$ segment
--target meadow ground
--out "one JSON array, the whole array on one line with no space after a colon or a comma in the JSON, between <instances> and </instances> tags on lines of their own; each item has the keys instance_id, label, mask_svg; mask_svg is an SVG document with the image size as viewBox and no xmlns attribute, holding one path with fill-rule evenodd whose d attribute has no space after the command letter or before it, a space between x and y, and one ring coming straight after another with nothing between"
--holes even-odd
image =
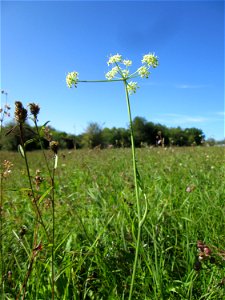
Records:
<instances>
[{"instance_id":1,"label":"meadow ground","mask_svg":"<svg viewBox=\"0 0 225 300\"><path fill-rule=\"evenodd\" d=\"M156 148L136 149L137 161L142 184L141 209L144 213L144 196L148 203L147 217L142 229L141 241L133 299L172 299L186 300L190 299L203 300L210 299L221 300L225 299L225 180L224 147L194 147L192 148ZM135 240L137 229L136 207L131 153L130 149L109 149L105 150L76 150L59 152L58 165L55 176L55 250L54 254L55 282L55 299L128 299L135 249ZM1 227L2 258L1 265L1 289L4 299L51 299L51 245L45 233L51 232L52 222L50 179L41 152L27 152L31 177L43 221L46 226L46 232L37 220L29 187L24 160L19 153L0 152L2 163L5 159L13 163L12 171L2 181L1 199L3 208ZM52 154L47 152L48 160L51 164ZM37 247L33 249L35 239Z\"/></svg>"}]
</instances>

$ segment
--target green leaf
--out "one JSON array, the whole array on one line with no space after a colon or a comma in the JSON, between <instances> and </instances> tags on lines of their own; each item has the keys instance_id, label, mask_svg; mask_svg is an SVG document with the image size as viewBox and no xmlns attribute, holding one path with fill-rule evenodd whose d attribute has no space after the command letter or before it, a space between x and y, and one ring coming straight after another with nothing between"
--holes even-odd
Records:
<instances>
[{"instance_id":1,"label":"green leaf","mask_svg":"<svg viewBox=\"0 0 225 300\"><path fill-rule=\"evenodd\" d=\"M24 148L25 147L29 144L37 140L35 139L31 139L27 140L24 144Z\"/></svg>"},{"instance_id":2,"label":"green leaf","mask_svg":"<svg viewBox=\"0 0 225 300\"><path fill-rule=\"evenodd\" d=\"M42 126L43 127L41 128L46 127L47 124L51 122L49 121L45 122Z\"/></svg>"},{"instance_id":3,"label":"green leaf","mask_svg":"<svg viewBox=\"0 0 225 300\"><path fill-rule=\"evenodd\" d=\"M21 155L24 159L25 157L24 150L22 146L19 144L18 147L18 151Z\"/></svg>"},{"instance_id":4,"label":"green leaf","mask_svg":"<svg viewBox=\"0 0 225 300\"><path fill-rule=\"evenodd\" d=\"M51 187L47 189L44 193L45 194L41 194L43 195L39 198L39 204L42 202L45 197L49 194L52 189L52 185Z\"/></svg>"}]
</instances>

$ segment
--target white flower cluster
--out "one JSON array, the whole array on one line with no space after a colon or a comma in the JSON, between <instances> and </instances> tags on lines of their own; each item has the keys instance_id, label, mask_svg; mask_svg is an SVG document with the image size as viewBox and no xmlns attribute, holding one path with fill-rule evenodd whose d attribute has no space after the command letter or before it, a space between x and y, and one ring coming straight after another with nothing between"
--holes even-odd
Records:
<instances>
[{"instance_id":1,"label":"white flower cluster","mask_svg":"<svg viewBox=\"0 0 225 300\"><path fill-rule=\"evenodd\" d=\"M108 62L107 61L108 66L115 64L115 65L111 70L107 72L105 76L107 80L112 81L113 79L123 81L125 82L129 94L135 93L138 87L137 82L129 81L131 79L137 77L148 78L150 74L149 70L151 67L155 69L158 65L158 58L154 54L150 53L143 56L142 62L142 66L138 68L135 72L131 74L128 68L132 65L132 61L127 59L123 59L121 54L110 55ZM66 81L67 85L70 89L74 84L75 88L79 81L78 76L78 72L71 72L67 74Z\"/></svg>"},{"instance_id":2,"label":"white flower cluster","mask_svg":"<svg viewBox=\"0 0 225 300\"><path fill-rule=\"evenodd\" d=\"M140 76L142 78L148 78L150 74L149 70L150 68L151 67L156 68L158 65L158 58L154 54L150 53L143 56L142 63L143 65L137 69L134 73L130 75L128 68L132 65L132 61L123 59L121 55L117 53L116 55L111 55L107 63L109 67L109 65L116 64L116 66L111 69L107 74L106 72L106 79L111 80L115 79L114 78L127 81L128 80L132 78ZM127 87L129 94L131 94L135 93L138 86L136 82L127 82ZM122 77L116 77L116 75L120 75ZM122 65L126 67L127 68L123 69Z\"/></svg>"},{"instance_id":3,"label":"white flower cluster","mask_svg":"<svg viewBox=\"0 0 225 300\"><path fill-rule=\"evenodd\" d=\"M139 88L139 85L138 87L137 82L134 82L130 81L127 86L127 89L129 94L133 94L136 93L137 88Z\"/></svg>"},{"instance_id":4,"label":"white flower cluster","mask_svg":"<svg viewBox=\"0 0 225 300\"><path fill-rule=\"evenodd\" d=\"M132 61L130 60L123 60L123 64L127 67L132 65Z\"/></svg>"},{"instance_id":5,"label":"white flower cluster","mask_svg":"<svg viewBox=\"0 0 225 300\"><path fill-rule=\"evenodd\" d=\"M71 88L73 84L76 88L76 86L78 82L78 77L79 73L77 72L70 72L66 77L66 82L68 87Z\"/></svg>"},{"instance_id":6,"label":"white flower cluster","mask_svg":"<svg viewBox=\"0 0 225 300\"><path fill-rule=\"evenodd\" d=\"M142 66L137 70L139 75L143 78L148 78L150 74L150 72L149 72L147 67L146 66Z\"/></svg>"},{"instance_id":7,"label":"white flower cluster","mask_svg":"<svg viewBox=\"0 0 225 300\"><path fill-rule=\"evenodd\" d=\"M114 67L108 72L105 74L106 79L111 80L115 78L120 79L127 79L129 76L129 71L127 68L133 64L131 60L123 60L122 55L118 54L111 56L110 57L107 63L108 65L115 64L117 65ZM119 63L124 65L126 67L124 70L123 68L119 66ZM116 77L116 76L118 74L122 77Z\"/></svg>"},{"instance_id":8,"label":"white flower cluster","mask_svg":"<svg viewBox=\"0 0 225 300\"><path fill-rule=\"evenodd\" d=\"M125 69L121 70L121 71L123 78L128 78L129 76L129 70L128 69Z\"/></svg>"},{"instance_id":9,"label":"white flower cluster","mask_svg":"<svg viewBox=\"0 0 225 300\"><path fill-rule=\"evenodd\" d=\"M105 77L106 75L106 79L111 80L115 77L119 70L120 69L116 66L117 67L113 67L112 70L111 70L107 73L106 73Z\"/></svg>"},{"instance_id":10,"label":"white flower cluster","mask_svg":"<svg viewBox=\"0 0 225 300\"><path fill-rule=\"evenodd\" d=\"M111 55L107 63L108 65L108 66L112 64L116 64L116 67L112 68L112 70L111 70L105 75L108 80L111 80L115 78L115 77L118 79L120 78L115 76L117 75L118 73L122 78L120 79L127 79L129 76L129 71L127 68L133 64L131 60L123 60L122 55L118 54L115 55ZM119 63L124 65L126 68L124 69L118 65L120 64Z\"/></svg>"},{"instance_id":11,"label":"white flower cluster","mask_svg":"<svg viewBox=\"0 0 225 300\"><path fill-rule=\"evenodd\" d=\"M111 64L117 63L122 61L122 55L116 54L117 55L110 56L110 57L107 63L109 67L110 63Z\"/></svg>"},{"instance_id":12,"label":"white flower cluster","mask_svg":"<svg viewBox=\"0 0 225 300\"><path fill-rule=\"evenodd\" d=\"M156 68L158 65L158 60L157 56L153 55L155 54L150 53L148 54L143 56L142 63L148 65L146 66Z\"/></svg>"}]
</instances>

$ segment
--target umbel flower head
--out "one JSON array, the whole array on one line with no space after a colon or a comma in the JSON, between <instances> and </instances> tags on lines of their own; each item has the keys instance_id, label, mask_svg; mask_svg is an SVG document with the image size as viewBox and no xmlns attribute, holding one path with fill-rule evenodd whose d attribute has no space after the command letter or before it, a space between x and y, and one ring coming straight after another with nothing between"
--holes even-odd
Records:
<instances>
[{"instance_id":1,"label":"umbel flower head","mask_svg":"<svg viewBox=\"0 0 225 300\"><path fill-rule=\"evenodd\" d=\"M142 66L137 70L139 75L140 75L140 77L144 78L148 78L150 74L150 72L149 72L147 67L146 66Z\"/></svg>"},{"instance_id":2,"label":"umbel flower head","mask_svg":"<svg viewBox=\"0 0 225 300\"><path fill-rule=\"evenodd\" d=\"M118 54L114 55L113 56L111 55L107 63L108 65L120 62L122 62L122 55Z\"/></svg>"},{"instance_id":3,"label":"umbel flower head","mask_svg":"<svg viewBox=\"0 0 225 300\"><path fill-rule=\"evenodd\" d=\"M139 88L139 85L138 87L137 82L133 82L131 81L127 84L127 88L128 92L130 95L136 93L137 88Z\"/></svg>"},{"instance_id":4,"label":"umbel flower head","mask_svg":"<svg viewBox=\"0 0 225 300\"><path fill-rule=\"evenodd\" d=\"M106 73L105 77L106 75L106 79L110 80L114 78L118 72L119 70L120 69L116 66L112 68L112 70L107 73Z\"/></svg>"},{"instance_id":5,"label":"umbel flower head","mask_svg":"<svg viewBox=\"0 0 225 300\"><path fill-rule=\"evenodd\" d=\"M151 67L156 68L158 65L158 60L157 56L153 55L155 54L150 53L148 54L143 56L142 62L143 64L147 64L148 67Z\"/></svg>"},{"instance_id":6,"label":"umbel flower head","mask_svg":"<svg viewBox=\"0 0 225 300\"><path fill-rule=\"evenodd\" d=\"M129 69L127 68L132 65L132 61L123 59L121 55L117 53L116 55L111 55L109 58L108 63L107 61L108 66L111 65L115 64L115 67L114 67L105 75L107 80L122 80L126 82L129 94L131 94L135 93L138 87L137 83L132 81L128 81L132 78L140 77L143 78L148 78L150 74L149 68L150 70L151 66L152 68L156 68L158 65L158 57L151 53L144 55L142 61L142 66L137 69L134 73L130 73ZM124 68L125 65L125 70Z\"/></svg>"},{"instance_id":7,"label":"umbel flower head","mask_svg":"<svg viewBox=\"0 0 225 300\"><path fill-rule=\"evenodd\" d=\"M16 101L15 104L15 111L14 116L15 114L15 120L19 123L21 124L25 122L27 117L27 110L25 109L20 101Z\"/></svg>"},{"instance_id":8,"label":"umbel flower head","mask_svg":"<svg viewBox=\"0 0 225 300\"><path fill-rule=\"evenodd\" d=\"M66 78L66 82L68 87L71 88L74 84L75 88L78 82L78 77L79 73L77 72L72 72L68 73L68 74Z\"/></svg>"},{"instance_id":9,"label":"umbel flower head","mask_svg":"<svg viewBox=\"0 0 225 300\"><path fill-rule=\"evenodd\" d=\"M126 67L127 65L127 67L132 65L132 61L130 60L123 60L122 64L123 63Z\"/></svg>"},{"instance_id":10,"label":"umbel flower head","mask_svg":"<svg viewBox=\"0 0 225 300\"><path fill-rule=\"evenodd\" d=\"M131 79L138 77L144 78L148 78L150 74L149 68L156 68L158 65L158 58L155 54L151 53L144 55L142 61L142 65L135 72L131 73L128 67L132 66L132 61L128 59L123 59L122 55L118 54L110 55L108 60L107 65L113 67L104 75L108 81L123 81L126 85L129 94L135 93L138 87L137 82L129 81ZM69 88L73 87L73 84L76 88L79 81L78 76L78 72L69 72L66 78L66 81ZM90 81L93 82L104 82L105 80ZM84 82L90 82L89 80Z\"/></svg>"}]
</instances>

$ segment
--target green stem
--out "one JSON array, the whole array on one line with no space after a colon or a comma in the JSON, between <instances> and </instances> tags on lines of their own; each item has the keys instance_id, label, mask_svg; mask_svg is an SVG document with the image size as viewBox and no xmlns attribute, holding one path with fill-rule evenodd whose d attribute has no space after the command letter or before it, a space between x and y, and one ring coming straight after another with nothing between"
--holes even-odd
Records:
<instances>
[{"instance_id":1,"label":"green stem","mask_svg":"<svg viewBox=\"0 0 225 300\"><path fill-rule=\"evenodd\" d=\"M124 79L122 78L117 78L119 79L104 80L78 80L77 83L81 82L84 83L94 83L109 82L113 82L111 81L115 82L124 81Z\"/></svg>"},{"instance_id":2,"label":"green stem","mask_svg":"<svg viewBox=\"0 0 225 300\"><path fill-rule=\"evenodd\" d=\"M0 181L0 190L1 188L0 195L0 250L1 268L1 290L2 300L4 299L4 260L3 243L3 181L2 170L1 168Z\"/></svg>"},{"instance_id":3,"label":"green stem","mask_svg":"<svg viewBox=\"0 0 225 300\"><path fill-rule=\"evenodd\" d=\"M1 263L0 268L1 276L0 274L1 280L1 285L0 283L1 288L0 289L1 299L3 300L5 299L4 292L4 277L5 267L4 258L3 239L3 224L4 219L3 212L4 214L3 207L3 181L3 163L1 160L0 165L0 257ZM3 125L4 119L7 114L7 113L10 108L8 108L8 101L7 99L8 93L4 91L1 92L5 95L5 108L1 107L1 104L0 107L2 110L0 114L0 142L2 142L2 137Z\"/></svg>"},{"instance_id":4,"label":"green stem","mask_svg":"<svg viewBox=\"0 0 225 300\"><path fill-rule=\"evenodd\" d=\"M41 213L38 206L36 202L35 195L32 183L31 178L28 161L26 152L24 143L24 139L23 124L20 123L19 125L22 148L23 148L25 162L29 184L30 187L33 200L34 201L32 201L36 211L38 218L38 220L43 227L44 230L47 237L48 238L49 238L48 235L47 230L43 221Z\"/></svg>"},{"instance_id":5,"label":"green stem","mask_svg":"<svg viewBox=\"0 0 225 300\"><path fill-rule=\"evenodd\" d=\"M139 193L137 177L137 168L136 157L134 140L133 125L131 111L130 104L129 95L127 87L128 84L126 80L124 80L125 89L126 95L126 100L128 112L129 122L130 128L130 132L131 144L132 152L133 170L134 176L135 192L137 203L138 218L141 217L140 214L139 194Z\"/></svg>"},{"instance_id":6,"label":"green stem","mask_svg":"<svg viewBox=\"0 0 225 300\"><path fill-rule=\"evenodd\" d=\"M52 177L51 172L50 170L48 161L45 153L41 139L41 138L37 122L37 120L35 117L34 122L35 126L38 136L39 141L41 148L41 150L43 154L45 161L48 171L49 175L52 181Z\"/></svg>"},{"instance_id":7,"label":"green stem","mask_svg":"<svg viewBox=\"0 0 225 300\"><path fill-rule=\"evenodd\" d=\"M51 266L52 270L52 300L54 300L54 295L55 295L54 291L55 283L55 271L54 267L55 255L55 172L56 168L55 161L57 158L57 154L55 154L54 161L53 172L51 177L52 193L52 254L51 252L52 258L52 262Z\"/></svg>"},{"instance_id":8,"label":"green stem","mask_svg":"<svg viewBox=\"0 0 225 300\"><path fill-rule=\"evenodd\" d=\"M55 283L55 272L54 268L55 254L55 163L54 161L53 171L52 175L50 169L49 165L43 146L40 135L39 129L37 124L37 120L35 117L34 122L35 126L38 136L39 141L41 148L45 161L48 171L51 180L52 192L52 247L51 254L52 258L51 262L52 280L52 300L54 300L54 295L55 295L54 291ZM56 160L56 155L55 158Z\"/></svg>"},{"instance_id":9,"label":"green stem","mask_svg":"<svg viewBox=\"0 0 225 300\"><path fill-rule=\"evenodd\" d=\"M38 127L36 117L34 120L35 126L38 136L41 148L45 161L48 171L49 175L51 179L52 193L52 247L51 254L52 258L51 262L52 280L52 300L54 300L54 298L55 292L54 294L55 278L54 264L55 258L55 198L54 200L55 194L55 167L54 165L53 167L53 171L52 175L50 169L47 159L43 146L40 135L39 129ZM55 161L54 164L55 165Z\"/></svg>"},{"instance_id":10,"label":"green stem","mask_svg":"<svg viewBox=\"0 0 225 300\"><path fill-rule=\"evenodd\" d=\"M134 141L133 127L131 111L130 104L129 95L127 87L128 84L126 80L124 80L125 91L126 95L126 100L128 112L129 121L130 125L130 135L131 139L132 157L133 164L134 182L135 186L136 204L137 208L138 224L138 229L136 242L135 257L133 265L133 270L129 294L129 298L127 299L131 300L132 298L133 291L136 274L138 258L140 245L141 231L141 215L140 206L139 191L139 187L137 177L137 168L136 157Z\"/></svg>"},{"instance_id":11,"label":"green stem","mask_svg":"<svg viewBox=\"0 0 225 300\"><path fill-rule=\"evenodd\" d=\"M1 295L2 295L1 299L4 300L4 260L3 241L3 173L2 162L0 162L1 163L0 174L0 251L1 269ZM4 115L4 111L3 111L0 116L0 138L2 138L2 134Z\"/></svg>"}]
</instances>

